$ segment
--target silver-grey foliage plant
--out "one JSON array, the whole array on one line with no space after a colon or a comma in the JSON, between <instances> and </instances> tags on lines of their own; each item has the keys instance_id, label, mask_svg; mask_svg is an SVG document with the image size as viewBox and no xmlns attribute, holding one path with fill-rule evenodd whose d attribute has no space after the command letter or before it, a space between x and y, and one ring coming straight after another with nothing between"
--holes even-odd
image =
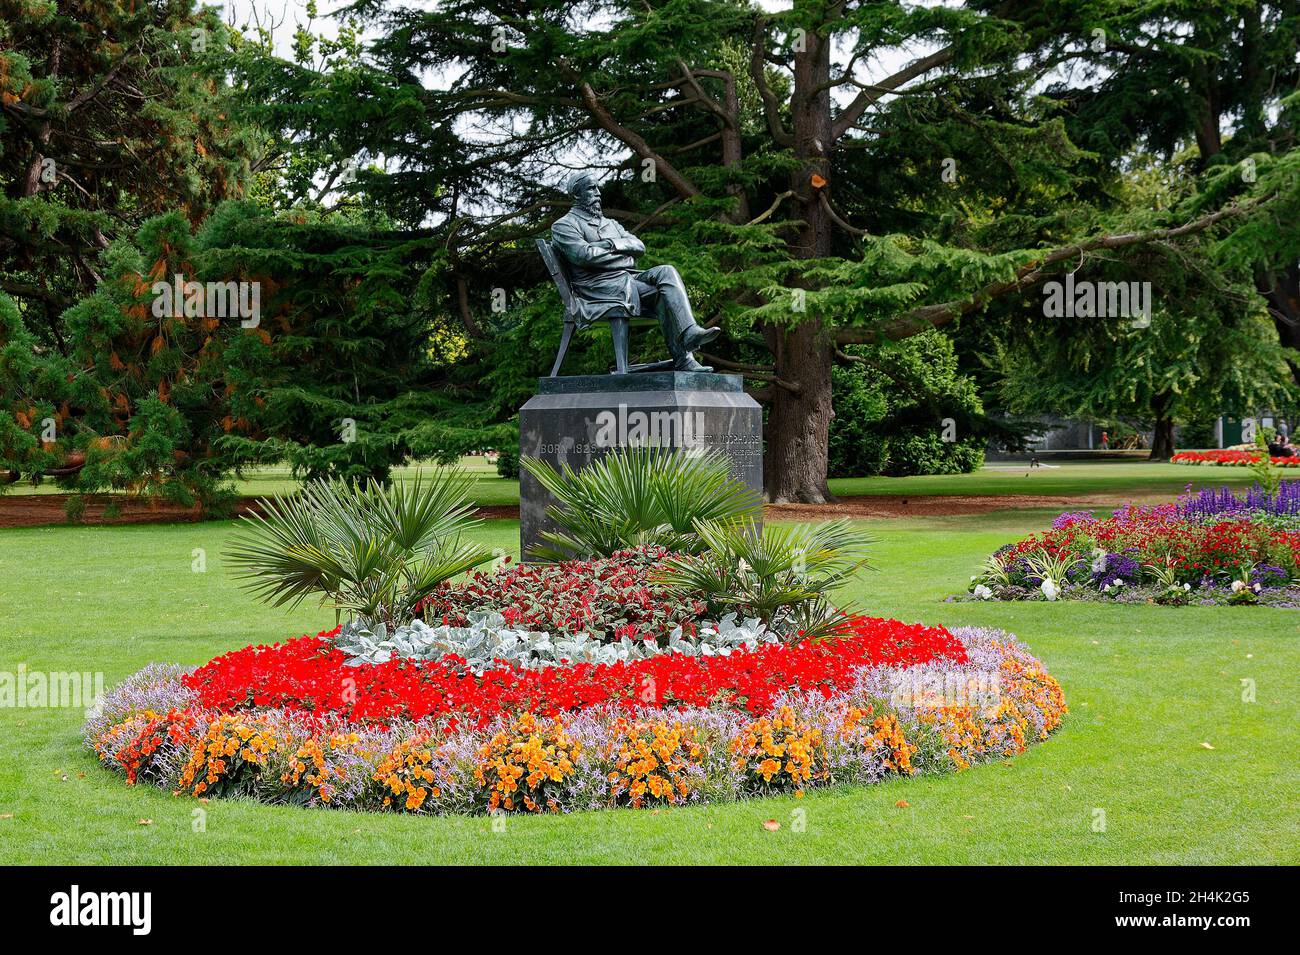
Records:
<instances>
[{"instance_id":1,"label":"silver-grey foliage plant","mask_svg":"<svg viewBox=\"0 0 1300 955\"><path fill-rule=\"evenodd\" d=\"M725 656L739 649L751 649L781 640L779 635L752 618L738 622L733 612L716 621L700 624L695 635L684 634L680 626L672 630L663 646L652 640L623 639L607 643L586 633L556 635L507 627L501 614L485 609L468 613L469 626L429 625L418 619L393 629L381 624L372 628L356 622L345 623L334 642L349 657L347 665L378 664L395 659L432 661L451 653L465 658L470 669L478 673L498 662L529 668L540 668L565 663L613 663L645 659L670 652L693 656Z\"/></svg>"}]
</instances>

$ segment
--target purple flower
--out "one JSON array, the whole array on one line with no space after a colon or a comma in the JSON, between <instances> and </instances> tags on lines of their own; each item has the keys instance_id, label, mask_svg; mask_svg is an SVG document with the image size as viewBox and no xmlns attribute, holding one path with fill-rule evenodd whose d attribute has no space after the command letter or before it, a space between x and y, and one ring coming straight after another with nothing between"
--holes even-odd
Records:
<instances>
[{"instance_id":1,"label":"purple flower","mask_svg":"<svg viewBox=\"0 0 1300 955\"><path fill-rule=\"evenodd\" d=\"M1229 488L1204 489L1194 494L1189 492L1178 499L1177 506L1178 516L1185 520L1201 520L1222 515L1240 514L1255 511L1277 516L1300 516L1300 481L1291 480L1282 482L1276 495L1269 495L1258 485L1252 486L1241 499Z\"/></svg>"},{"instance_id":2,"label":"purple flower","mask_svg":"<svg viewBox=\"0 0 1300 955\"><path fill-rule=\"evenodd\" d=\"M1053 520L1052 529L1058 530L1073 524L1083 524L1094 523L1097 519L1093 511L1077 511L1075 512L1065 512L1060 514Z\"/></svg>"},{"instance_id":3,"label":"purple flower","mask_svg":"<svg viewBox=\"0 0 1300 955\"><path fill-rule=\"evenodd\" d=\"M104 695L88 716L83 732L87 746L92 746L104 731L131 716L148 711L165 714L172 710L181 710L197 706L197 695L181 682L181 677L195 668L171 664L150 663Z\"/></svg>"},{"instance_id":4,"label":"purple flower","mask_svg":"<svg viewBox=\"0 0 1300 955\"><path fill-rule=\"evenodd\" d=\"M1289 576L1284 569L1275 565L1258 565L1252 571L1249 578L1249 582L1252 586L1258 584L1262 587L1269 588L1285 586L1289 581Z\"/></svg>"},{"instance_id":5,"label":"purple flower","mask_svg":"<svg viewBox=\"0 0 1300 955\"><path fill-rule=\"evenodd\" d=\"M1136 582L1140 574L1140 564L1126 553L1109 552L1098 557L1091 566L1091 578L1093 585L1100 589L1112 585L1118 580L1122 580L1126 583Z\"/></svg>"}]
</instances>

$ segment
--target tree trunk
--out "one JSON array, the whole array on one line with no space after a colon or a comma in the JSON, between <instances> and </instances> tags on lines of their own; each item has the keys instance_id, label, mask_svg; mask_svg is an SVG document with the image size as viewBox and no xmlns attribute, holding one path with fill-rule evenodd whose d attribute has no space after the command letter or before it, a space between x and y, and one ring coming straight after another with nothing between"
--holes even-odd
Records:
<instances>
[{"instance_id":1,"label":"tree trunk","mask_svg":"<svg viewBox=\"0 0 1300 955\"><path fill-rule=\"evenodd\" d=\"M1175 452L1174 439L1174 422L1170 413L1173 403L1173 395L1165 391L1154 398L1152 404L1152 410L1155 416L1155 422L1152 445L1149 460L1156 461L1169 461Z\"/></svg>"},{"instance_id":2,"label":"tree trunk","mask_svg":"<svg viewBox=\"0 0 1300 955\"><path fill-rule=\"evenodd\" d=\"M827 486L829 424L832 417L831 372L833 345L820 320L809 318L796 325L771 325L764 332L774 356L775 377L766 432L765 493L772 502L823 503L834 500ZM790 239L791 251L796 258L825 258L832 253L832 222L819 193L830 187L828 154L833 142L829 90L831 38L810 29L802 39L803 49L795 52L793 95L791 101L794 147L801 165L792 173L790 187L800 208L799 218L804 223ZM802 306L792 290L792 306L797 312Z\"/></svg>"},{"instance_id":3,"label":"tree trunk","mask_svg":"<svg viewBox=\"0 0 1300 955\"><path fill-rule=\"evenodd\" d=\"M819 322L810 321L790 329L774 329L769 338L776 338L775 365L777 378L798 386L797 394L777 382L772 388L767 427L767 446L764 461L764 485L767 499L776 503L823 503L835 500L826 483L828 464L828 431L832 413L831 372L832 353Z\"/></svg>"},{"instance_id":4,"label":"tree trunk","mask_svg":"<svg viewBox=\"0 0 1300 955\"><path fill-rule=\"evenodd\" d=\"M1300 264L1292 264L1272 274L1261 270L1257 275L1256 286L1265 299L1282 345L1300 351ZM1300 363L1289 362L1294 379L1300 385Z\"/></svg>"},{"instance_id":5,"label":"tree trunk","mask_svg":"<svg viewBox=\"0 0 1300 955\"><path fill-rule=\"evenodd\" d=\"M1163 418L1156 421L1152 447L1149 459L1153 461L1169 461L1175 452L1174 437L1174 421L1170 418Z\"/></svg>"}]
</instances>

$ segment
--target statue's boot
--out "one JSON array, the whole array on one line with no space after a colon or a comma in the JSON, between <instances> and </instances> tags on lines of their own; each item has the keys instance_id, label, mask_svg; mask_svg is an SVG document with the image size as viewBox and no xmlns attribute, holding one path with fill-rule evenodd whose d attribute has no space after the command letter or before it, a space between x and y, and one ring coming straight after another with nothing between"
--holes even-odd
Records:
<instances>
[{"instance_id":1,"label":"statue's boot","mask_svg":"<svg viewBox=\"0 0 1300 955\"><path fill-rule=\"evenodd\" d=\"M713 372L712 366L703 365L698 362L691 353L688 352L683 355L676 358L674 362L674 369L678 371L689 372Z\"/></svg>"},{"instance_id":2,"label":"statue's boot","mask_svg":"<svg viewBox=\"0 0 1300 955\"><path fill-rule=\"evenodd\" d=\"M685 332L683 336L683 344L687 351L694 351L714 340L721 335L722 329L718 327L706 328L696 325Z\"/></svg>"}]
</instances>

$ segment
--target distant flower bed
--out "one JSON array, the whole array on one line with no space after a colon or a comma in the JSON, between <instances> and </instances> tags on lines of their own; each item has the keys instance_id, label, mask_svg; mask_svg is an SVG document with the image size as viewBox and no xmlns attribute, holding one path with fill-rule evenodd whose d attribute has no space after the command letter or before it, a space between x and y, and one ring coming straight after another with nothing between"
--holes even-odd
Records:
<instances>
[{"instance_id":1,"label":"distant flower bed","mask_svg":"<svg viewBox=\"0 0 1300 955\"><path fill-rule=\"evenodd\" d=\"M1172 463L1191 465L1222 465L1247 467L1259 461L1262 457L1262 452L1256 451L1221 449L1223 450L1187 451L1176 453L1171 459ZM1300 467L1300 455L1290 456L1278 456L1270 455L1269 459L1273 465L1283 467Z\"/></svg>"},{"instance_id":2,"label":"distant flower bed","mask_svg":"<svg viewBox=\"0 0 1300 955\"><path fill-rule=\"evenodd\" d=\"M837 639L738 652L727 657L666 657L640 663L452 674L454 666L417 663L350 667L323 636L231 653L194 672L154 664L110 692L85 726L86 742L102 762L134 783L147 783L190 796L238 796L267 802L429 813L565 812L582 809L661 806L780 793L801 794L812 787L952 770L1015 755L1056 729L1067 710L1060 686L1019 642L1002 631L921 627L855 617L852 634Z\"/></svg>"},{"instance_id":3,"label":"distant flower bed","mask_svg":"<svg viewBox=\"0 0 1300 955\"><path fill-rule=\"evenodd\" d=\"M1148 507L1128 506L1105 519L1086 511L1060 514L1049 529L998 549L971 580L968 597L981 600L1033 600L1082 599L1170 604L1256 604L1300 608L1300 482L1287 482L1272 496L1255 489L1240 498L1227 489L1185 495L1174 503Z\"/></svg>"}]
</instances>

